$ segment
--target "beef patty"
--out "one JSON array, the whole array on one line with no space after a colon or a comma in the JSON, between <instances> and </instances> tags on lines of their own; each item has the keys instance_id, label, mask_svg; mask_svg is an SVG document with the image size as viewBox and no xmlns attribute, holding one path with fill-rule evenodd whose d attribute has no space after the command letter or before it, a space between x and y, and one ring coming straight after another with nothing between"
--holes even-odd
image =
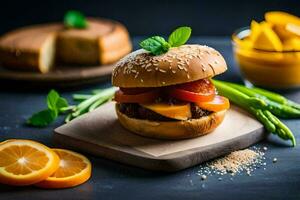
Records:
<instances>
[{"instance_id":1,"label":"beef patty","mask_svg":"<svg viewBox=\"0 0 300 200\"><path fill-rule=\"evenodd\" d=\"M119 103L119 111L131 118L141 119L145 119L153 121L179 121L179 120L166 117L159 114L153 111L143 107L136 103ZM199 107L193 103L191 103L191 111L192 115L191 119L198 119L204 116L207 116L211 114L213 112L205 110L204 110Z\"/></svg>"}]
</instances>

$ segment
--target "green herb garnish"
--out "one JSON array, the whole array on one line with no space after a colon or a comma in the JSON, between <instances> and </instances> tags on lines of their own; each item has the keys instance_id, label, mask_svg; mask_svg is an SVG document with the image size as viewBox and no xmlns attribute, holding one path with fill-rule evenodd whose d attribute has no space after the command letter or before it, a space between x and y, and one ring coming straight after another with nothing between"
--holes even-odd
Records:
<instances>
[{"instance_id":1,"label":"green herb garnish","mask_svg":"<svg viewBox=\"0 0 300 200\"><path fill-rule=\"evenodd\" d=\"M151 53L155 55L159 55L165 53L172 47L177 47L182 45L186 43L190 37L192 29L189 27L180 27L171 33L167 41L162 37L158 36L154 36L146 39L141 42L140 41L140 46L144 49L151 52Z\"/></svg>"},{"instance_id":2,"label":"green herb garnish","mask_svg":"<svg viewBox=\"0 0 300 200\"><path fill-rule=\"evenodd\" d=\"M80 101L79 105L69 105L66 99L61 97L54 89L50 91L47 96L47 109L41 111L34 114L27 120L27 124L33 126L40 127L44 127L55 121L60 114L67 114L65 121L66 122L78 117L85 113L89 112L95 109L104 103L112 99L116 90L117 89L113 87L111 88L95 91L91 92L94 94L74 94L72 98L76 101Z\"/></svg>"},{"instance_id":3,"label":"green herb garnish","mask_svg":"<svg viewBox=\"0 0 300 200\"><path fill-rule=\"evenodd\" d=\"M47 106L48 108L37 113L36 113L29 118L27 122L27 124L35 126L43 127L46 126L54 121L58 116L61 113L68 107L68 103L66 99L59 96L59 94L54 90L52 90L48 93L47 98Z\"/></svg>"},{"instance_id":4,"label":"green herb garnish","mask_svg":"<svg viewBox=\"0 0 300 200\"><path fill-rule=\"evenodd\" d=\"M181 27L179 28L178 28L174 31L171 34L168 39L168 43L169 43L171 47L177 47L182 45L186 43L188 40L190 38L192 29L189 27Z\"/></svg>"},{"instance_id":5,"label":"green herb garnish","mask_svg":"<svg viewBox=\"0 0 300 200\"><path fill-rule=\"evenodd\" d=\"M84 15L81 12L73 10L71 10L67 12L64 17L64 23L65 27L70 28L82 29L86 28L88 24L86 19Z\"/></svg>"},{"instance_id":6,"label":"green herb garnish","mask_svg":"<svg viewBox=\"0 0 300 200\"><path fill-rule=\"evenodd\" d=\"M27 120L27 124L30 125L38 127L45 127L51 123L57 118L57 114L52 110L48 109L41 111L33 115Z\"/></svg>"}]
</instances>

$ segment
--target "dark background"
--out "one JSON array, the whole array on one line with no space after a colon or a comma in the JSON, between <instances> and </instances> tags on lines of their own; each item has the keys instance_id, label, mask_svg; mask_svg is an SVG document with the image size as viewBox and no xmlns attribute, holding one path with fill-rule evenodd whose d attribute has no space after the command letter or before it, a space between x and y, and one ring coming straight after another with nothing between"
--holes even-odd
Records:
<instances>
[{"instance_id":1,"label":"dark background","mask_svg":"<svg viewBox=\"0 0 300 200\"><path fill-rule=\"evenodd\" d=\"M119 21L125 24L132 35L167 34L177 26L188 25L193 28L193 35L213 35L218 36L229 35L237 28L248 25L252 19L262 20L265 12L271 10L281 10L289 12L293 14L300 15L300 0L265 0L237 1L229 0L223 1L185 0L151 0L147 1L139 0L65 0L41 0L37 1L29 0L6 0L1 2L0 9L0 34L17 27L38 23L57 21L61 21L65 12L70 9L76 9L82 11L88 16L93 16L111 18Z\"/></svg>"}]
</instances>

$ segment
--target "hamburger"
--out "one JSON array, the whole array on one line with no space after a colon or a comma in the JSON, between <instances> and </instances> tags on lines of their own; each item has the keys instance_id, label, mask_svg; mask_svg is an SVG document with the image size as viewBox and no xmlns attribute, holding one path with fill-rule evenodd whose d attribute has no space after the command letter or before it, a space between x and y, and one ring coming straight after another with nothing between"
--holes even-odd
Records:
<instances>
[{"instance_id":1,"label":"hamburger","mask_svg":"<svg viewBox=\"0 0 300 200\"><path fill-rule=\"evenodd\" d=\"M112 73L112 84L120 88L115 94L114 100L117 102L115 108L119 121L123 127L139 135L153 138L164 139L180 139L198 137L210 133L223 121L226 111L229 107L229 100L222 96L219 96L211 80L213 76L223 73L227 70L226 62L220 53L211 47L199 45L182 45L182 46L171 48L166 52L160 55L154 55L147 51L141 49L131 53L118 62Z\"/></svg>"}]
</instances>

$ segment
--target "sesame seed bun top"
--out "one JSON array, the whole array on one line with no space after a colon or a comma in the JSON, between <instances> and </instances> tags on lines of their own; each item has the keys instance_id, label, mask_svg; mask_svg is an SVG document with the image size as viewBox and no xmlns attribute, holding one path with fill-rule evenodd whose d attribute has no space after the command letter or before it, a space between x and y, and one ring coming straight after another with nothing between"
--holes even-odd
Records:
<instances>
[{"instance_id":1,"label":"sesame seed bun top","mask_svg":"<svg viewBox=\"0 0 300 200\"><path fill-rule=\"evenodd\" d=\"M133 52L126 56L117 63L112 74L112 84L115 86L128 88L133 87L159 87L184 83L198 80L214 76L222 73L227 70L226 62L220 53L214 49L210 47L199 45L183 45L183 46L172 48L164 54L155 56L146 51L141 49Z\"/></svg>"}]
</instances>

